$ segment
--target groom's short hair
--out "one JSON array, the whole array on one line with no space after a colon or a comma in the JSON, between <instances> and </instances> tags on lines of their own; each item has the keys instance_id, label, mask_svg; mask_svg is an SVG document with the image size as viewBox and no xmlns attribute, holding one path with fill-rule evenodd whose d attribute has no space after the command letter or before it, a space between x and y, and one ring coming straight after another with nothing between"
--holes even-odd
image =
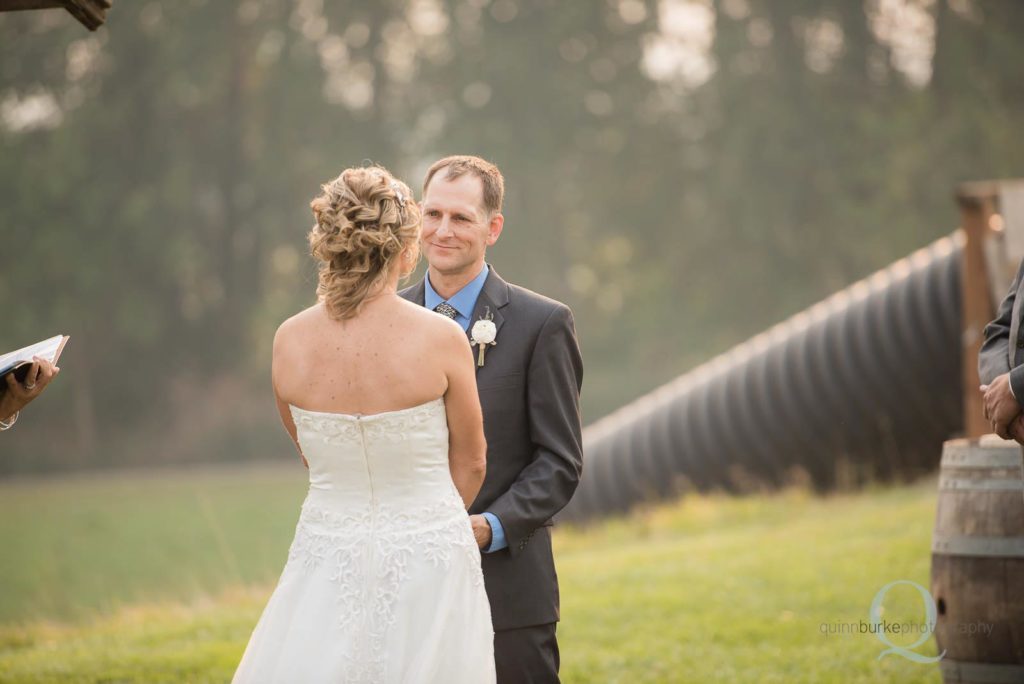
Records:
<instances>
[{"instance_id":1,"label":"groom's short hair","mask_svg":"<svg viewBox=\"0 0 1024 684\"><path fill-rule=\"evenodd\" d=\"M427 171L423 185L424 196L433 177L441 170L445 170L444 176L446 180L454 180L467 173L471 173L481 180L483 188L483 208L486 214L490 217L501 211L504 193L504 181L500 170L493 164L479 157L470 155L452 155L439 160L432 165Z\"/></svg>"}]
</instances>

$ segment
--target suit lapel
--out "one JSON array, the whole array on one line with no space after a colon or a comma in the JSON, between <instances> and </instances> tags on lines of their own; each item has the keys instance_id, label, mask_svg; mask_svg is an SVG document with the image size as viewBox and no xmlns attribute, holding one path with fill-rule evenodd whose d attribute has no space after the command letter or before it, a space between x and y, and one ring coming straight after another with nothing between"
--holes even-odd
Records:
<instances>
[{"instance_id":1,"label":"suit lapel","mask_svg":"<svg viewBox=\"0 0 1024 684\"><path fill-rule=\"evenodd\" d=\"M496 336L500 336L500 332L504 322L504 317L501 311L509 302L509 286L488 263L489 272L470 318L470 324L466 332L467 338L472 340L472 326L476 321L489 316L496 326ZM425 307L425 276L417 284L401 291L399 295L409 301ZM484 353L488 354L493 353L493 348ZM474 359L478 350L474 348ZM500 342L500 337L496 337L496 342Z\"/></svg>"},{"instance_id":2,"label":"suit lapel","mask_svg":"<svg viewBox=\"0 0 1024 684\"><path fill-rule=\"evenodd\" d=\"M500 332L505 320L501 310L509 303L508 285L489 264L489 273L480 294L477 299L467 331L467 336L472 343L472 328L474 323L483 318L489 318L493 321L496 331L496 342L500 344ZM496 346L487 350L484 354L492 354L497 347ZM474 358L479 351L474 347ZM480 369L478 365L477 369L478 373Z\"/></svg>"},{"instance_id":3,"label":"suit lapel","mask_svg":"<svg viewBox=\"0 0 1024 684\"><path fill-rule=\"evenodd\" d=\"M470 324L466 334L471 338L471 334L473 323L482 318L489 317L493 320L496 329L499 333L504 322L504 318L500 310L509 303L508 284L494 271L493 267L489 267L490 271L475 305L473 312L470 318Z\"/></svg>"},{"instance_id":4,"label":"suit lapel","mask_svg":"<svg viewBox=\"0 0 1024 684\"><path fill-rule=\"evenodd\" d=\"M425 282L422 278L418 283L400 291L398 295L409 301L420 306L425 306Z\"/></svg>"}]
</instances>

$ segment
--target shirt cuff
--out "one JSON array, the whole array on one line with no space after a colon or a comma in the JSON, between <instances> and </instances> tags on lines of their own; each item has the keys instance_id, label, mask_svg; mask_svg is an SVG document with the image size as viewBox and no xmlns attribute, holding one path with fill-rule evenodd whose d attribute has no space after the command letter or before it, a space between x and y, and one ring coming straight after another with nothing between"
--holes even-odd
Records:
<instances>
[{"instance_id":1,"label":"shirt cuff","mask_svg":"<svg viewBox=\"0 0 1024 684\"><path fill-rule=\"evenodd\" d=\"M481 514L487 519L492 531L492 539L490 544L484 551L484 553L491 553L506 548L507 544L503 527L499 519L492 513L486 511Z\"/></svg>"}]
</instances>

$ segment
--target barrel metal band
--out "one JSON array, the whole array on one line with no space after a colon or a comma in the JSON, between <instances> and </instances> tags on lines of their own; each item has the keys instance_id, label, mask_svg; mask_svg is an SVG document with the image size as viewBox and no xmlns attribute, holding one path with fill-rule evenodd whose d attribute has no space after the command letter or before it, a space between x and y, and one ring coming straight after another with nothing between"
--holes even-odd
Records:
<instances>
[{"instance_id":1,"label":"barrel metal band","mask_svg":"<svg viewBox=\"0 0 1024 684\"><path fill-rule=\"evenodd\" d=\"M939 483L939 489L949 491L970 490L1007 491L1024 490L1024 480L1016 479L970 479L942 477Z\"/></svg>"},{"instance_id":2,"label":"barrel metal band","mask_svg":"<svg viewBox=\"0 0 1024 684\"><path fill-rule=\"evenodd\" d=\"M968 447L947 445L941 460L941 468L1012 468L1021 466L1022 459L1021 450L1017 448L991 448L983 451L978 447Z\"/></svg>"},{"instance_id":3,"label":"barrel metal band","mask_svg":"<svg viewBox=\"0 0 1024 684\"><path fill-rule=\"evenodd\" d=\"M1024 681L1024 665L1014 664L984 663L953 660L949 658L943 658L939 663L944 681L949 683L960 682L983 682L991 684L1017 684Z\"/></svg>"},{"instance_id":4,"label":"barrel metal band","mask_svg":"<svg viewBox=\"0 0 1024 684\"><path fill-rule=\"evenodd\" d=\"M933 553L963 556L1020 557L1024 557L1024 537L983 537L934 535L932 549Z\"/></svg>"}]
</instances>

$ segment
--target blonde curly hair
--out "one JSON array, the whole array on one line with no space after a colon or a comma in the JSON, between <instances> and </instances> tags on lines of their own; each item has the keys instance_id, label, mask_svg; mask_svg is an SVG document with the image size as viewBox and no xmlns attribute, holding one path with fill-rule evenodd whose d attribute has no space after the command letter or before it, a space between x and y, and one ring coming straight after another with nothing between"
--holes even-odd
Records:
<instances>
[{"instance_id":1,"label":"blonde curly hair","mask_svg":"<svg viewBox=\"0 0 1024 684\"><path fill-rule=\"evenodd\" d=\"M312 200L310 205L316 221L308 236L312 255L319 263L319 278L317 293L332 319L348 319L358 314L366 299L381 287L402 253L417 243L421 219L419 208L413 200L408 185L394 178L383 166L348 168L336 178L322 185L322 193Z\"/></svg>"}]
</instances>

